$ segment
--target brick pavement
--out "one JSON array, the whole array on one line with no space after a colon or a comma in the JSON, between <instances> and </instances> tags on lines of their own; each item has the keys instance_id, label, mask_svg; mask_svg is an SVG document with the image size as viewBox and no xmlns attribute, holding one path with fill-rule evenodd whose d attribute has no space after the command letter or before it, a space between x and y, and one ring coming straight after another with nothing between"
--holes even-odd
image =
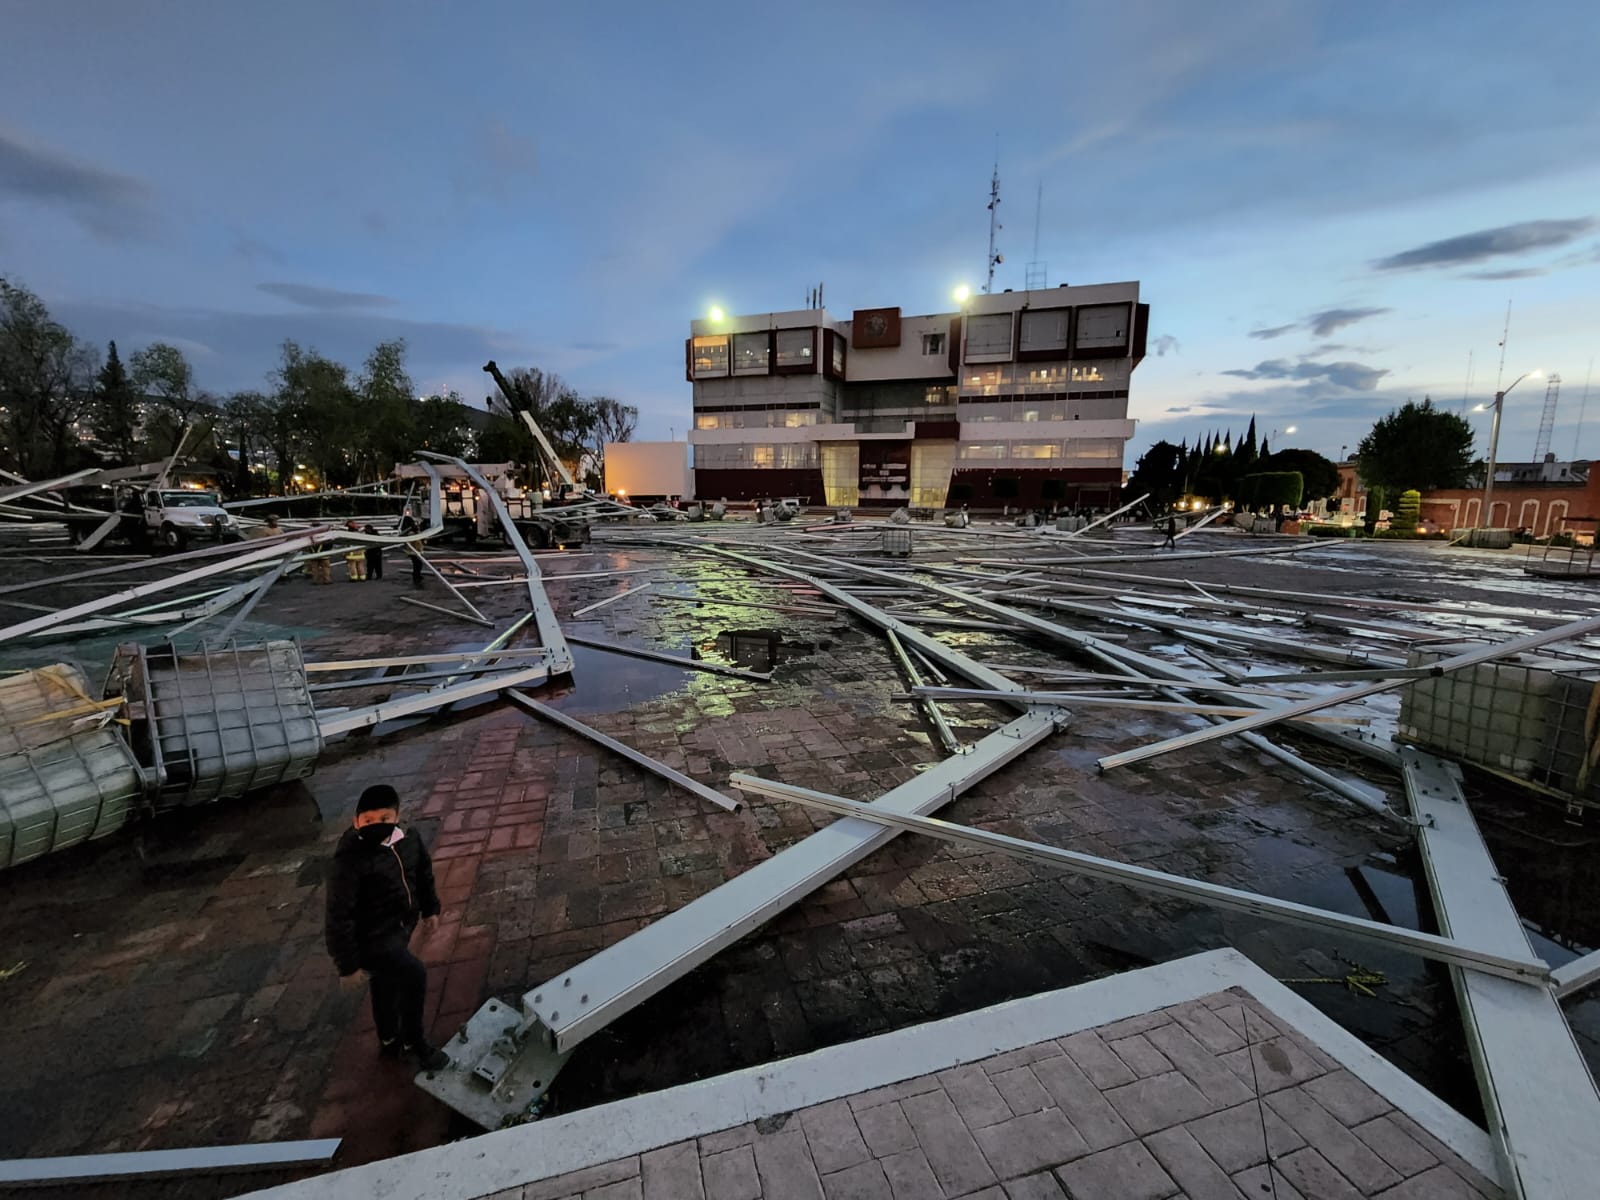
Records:
<instances>
[{"instance_id":1,"label":"brick pavement","mask_svg":"<svg viewBox=\"0 0 1600 1200\"><path fill-rule=\"evenodd\" d=\"M1275 1194L1281 1200L1484 1200L1501 1195L1498 1187L1239 988L1196 1000L931 1074L490 1194L482 1200L897 1200L1248 1200ZM1150 1044L1170 1051L1161 1073L1151 1074Z\"/></svg>"},{"instance_id":2,"label":"brick pavement","mask_svg":"<svg viewBox=\"0 0 1600 1200\"><path fill-rule=\"evenodd\" d=\"M404 1071L374 1058L365 1000L339 993L321 944L322 869L362 785L394 781L411 801L408 819L434 849L447 914L440 932L418 947L430 966L428 1021L441 1039L487 996L514 997L812 832L823 820L798 807L759 800L739 814L719 812L527 715L486 704L409 728L339 743L304 784L173 816L0 875L0 967L27 964L0 984L9 1019L0 1029L0 1154L83 1153L339 1134L340 1167L429 1145L472 1131L410 1085ZM548 1099L560 1113L1230 943L1283 977L1337 977L1349 956L1388 975L1379 1001L1312 984L1306 996L1467 1112L1477 1103L1446 982L1413 960L1073 880L1032 864L903 836L579 1047ZM654 603L645 591L578 623L594 635L715 656L719 633L765 626L781 634L782 660L767 685L583 651L574 691L551 701L715 787L736 768L869 799L940 755L916 710L890 698L902 685L880 640L846 619ZM1095 756L1176 728L1167 717L1112 717L1084 708L1064 733L962 797L946 811L956 820L1308 902L1360 909L1346 872L1362 871L1402 921L1411 885L1395 831L1311 795L1303 782L1246 752L1205 749L1102 777ZM484 632L396 602L409 587L394 577L375 588L313 589L292 581L269 593L257 616L325 631L307 642L308 657L343 658L481 645ZM1147 1083L1180 1072L1185 1046L1130 1029L1114 1048L1044 1069L1057 1088L1138 1087L1180 1110L1212 1097L1197 1081ZM1053 652L982 633L946 635L980 658L1060 664ZM560 613L638 581L629 576L550 585ZM1036 1103L1043 1081L1024 1072L989 1081L1004 1104ZM984 705L950 705L953 726L968 741L998 723ZM688 579L699 569L657 555L605 552L577 566L665 564ZM520 615L513 588L477 592L481 606L502 624ZM1119 1135L1116 1109L1073 1127L1090 1145ZM1587 1048L1600 1014L1578 1005L1572 1022ZM741 583L739 596L770 601L793 594L766 584ZM881 1159L911 1177L921 1169L905 1147ZM1230 1070L1249 1060L1242 1051L1220 1052ZM1279 1048L1297 1070L1309 1070L1292 1045ZM743 1179L731 1147L724 1173Z\"/></svg>"}]
</instances>

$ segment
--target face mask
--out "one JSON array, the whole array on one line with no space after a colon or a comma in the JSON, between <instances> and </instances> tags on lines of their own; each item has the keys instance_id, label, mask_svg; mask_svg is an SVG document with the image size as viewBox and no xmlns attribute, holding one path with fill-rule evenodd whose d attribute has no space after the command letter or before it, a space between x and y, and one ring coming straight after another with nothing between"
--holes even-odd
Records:
<instances>
[{"instance_id":1,"label":"face mask","mask_svg":"<svg viewBox=\"0 0 1600 1200\"><path fill-rule=\"evenodd\" d=\"M360 828L359 835L364 839L379 845L386 843L395 833L398 827L395 823L379 822L366 825Z\"/></svg>"}]
</instances>

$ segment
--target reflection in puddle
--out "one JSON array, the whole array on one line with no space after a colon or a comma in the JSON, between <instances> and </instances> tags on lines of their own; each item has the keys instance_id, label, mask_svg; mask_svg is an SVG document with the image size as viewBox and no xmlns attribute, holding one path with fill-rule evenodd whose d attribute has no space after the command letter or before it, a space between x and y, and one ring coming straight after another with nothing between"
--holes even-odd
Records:
<instances>
[{"instance_id":1,"label":"reflection in puddle","mask_svg":"<svg viewBox=\"0 0 1600 1200\"><path fill-rule=\"evenodd\" d=\"M817 645L809 642L784 641L780 633L774 630L726 630L715 637L715 651L739 667L754 671L769 672L778 664L808 657L815 653Z\"/></svg>"}]
</instances>

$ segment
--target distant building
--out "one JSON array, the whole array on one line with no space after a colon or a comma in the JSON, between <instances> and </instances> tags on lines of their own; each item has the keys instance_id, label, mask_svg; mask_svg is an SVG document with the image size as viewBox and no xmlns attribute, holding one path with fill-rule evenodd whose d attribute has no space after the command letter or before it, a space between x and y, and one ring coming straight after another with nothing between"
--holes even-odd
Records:
<instances>
[{"instance_id":1,"label":"distant building","mask_svg":"<svg viewBox=\"0 0 1600 1200\"><path fill-rule=\"evenodd\" d=\"M1588 478L1590 465L1589 461L1558 462L1554 453L1548 453L1541 462L1496 462L1495 479L1497 487L1502 483L1517 484L1584 484ZM1468 486L1481 488L1484 482L1482 469L1475 469L1468 481Z\"/></svg>"},{"instance_id":2,"label":"distant building","mask_svg":"<svg viewBox=\"0 0 1600 1200\"><path fill-rule=\"evenodd\" d=\"M856 310L850 320L836 320L824 308L694 320L686 344L686 374L693 386L695 492L703 498L747 499L798 495L832 506L1112 507L1123 483L1123 450L1135 427L1127 417L1131 373L1145 355L1149 305L1139 303L1137 281L973 296L962 311L905 317L898 307Z\"/></svg>"}]
</instances>

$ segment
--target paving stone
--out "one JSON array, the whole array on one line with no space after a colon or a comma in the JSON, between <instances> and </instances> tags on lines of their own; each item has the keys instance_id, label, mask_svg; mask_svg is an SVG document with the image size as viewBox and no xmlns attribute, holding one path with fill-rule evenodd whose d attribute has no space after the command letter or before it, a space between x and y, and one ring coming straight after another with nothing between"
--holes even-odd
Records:
<instances>
[{"instance_id":1,"label":"paving stone","mask_svg":"<svg viewBox=\"0 0 1600 1200\"><path fill-rule=\"evenodd\" d=\"M1242 1171L1232 1177L1235 1185L1248 1200L1307 1200L1293 1184L1275 1168L1270 1169L1264 1164ZM1322 1200L1314 1196L1308 1200Z\"/></svg>"},{"instance_id":2,"label":"paving stone","mask_svg":"<svg viewBox=\"0 0 1600 1200\"><path fill-rule=\"evenodd\" d=\"M577 1195L615 1183L638 1178L640 1167L639 1156L630 1156L612 1162L599 1164L560 1176L525 1185L523 1192L523 1200L558 1200L563 1197Z\"/></svg>"},{"instance_id":3,"label":"paving stone","mask_svg":"<svg viewBox=\"0 0 1600 1200\"><path fill-rule=\"evenodd\" d=\"M1173 1071L1166 1074L1145 1079L1107 1091L1104 1096L1128 1126L1141 1136L1211 1113L1218 1108L1201 1093L1179 1072Z\"/></svg>"},{"instance_id":4,"label":"paving stone","mask_svg":"<svg viewBox=\"0 0 1600 1200\"><path fill-rule=\"evenodd\" d=\"M826 1200L893 1200L893 1194L882 1167L875 1161L867 1161L839 1171L822 1175L821 1179Z\"/></svg>"},{"instance_id":5,"label":"paving stone","mask_svg":"<svg viewBox=\"0 0 1600 1200\"><path fill-rule=\"evenodd\" d=\"M1392 1110L1390 1103L1347 1070L1340 1070L1307 1081L1303 1088L1320 1104L1347 1126L1357 1126Z\"/></svg>"},{"instance_id":6,"label":"paving stone","mask_svg":"<svg viewBox=\"0 0 1600 1200\"><path fill-rule=\"evenodd\" d=\"M997 1178L1005 1180L1062 1164L1087 1154L1090 1148L1058 1108L1049 1108L1042 1111L1012 1118L1004 1122L974 1131L973 1135Z\"/></svg>"},{"instance_id":7,"label":"paving stone","mask_svg":"<svg viewBox=\"0 0 1600 1200\"><path fill-rule=\"evenodd\" d=\"M1280 1037L1220 1056L1219 1060L1229 1067L1253 1093L1265 1094L1304 1083L1327 1073L1327 1068L1310 1055L1297 1039Z\"/></svg>"},{"instance_id":8,"label":"paving stone","mask_svg":"<svg viewBox=\"0 0 1600 1200\"><path fill-rule=\"evenodd\" d=\"M853 1112L858 1113L873 1106L938 1090L942 1087L934 1075L926 1075L862 1092L847 1099Z\"/></svg>"},{"instance_id":9,"label":"paving stone","mask_svg":"<svg viewBox=\"0 0 1600 1200\"><path fill-rule=\"evenodd\" d=\"M995 1074L1046 1059L1061 1056L1063 1052L1056 1042L1046 1041L1003 1053L984 1060L980 1064L991 1076Z\"/></svg>"},{"instance_id":10,"label":"paving stone","mask_svg":"<svg viewBox=\"0 0 1600 1200\"><path fill-rule=\"evenodd\" d=\"M753 1124L747 1123L738 1126L701 1136L698 1140L699 1151L702 1156L719 1153L752 1143L757 1135Z\"/></svg>"},{"instance_id":11,"label":"paving stone","mask_svg":"<svg viewBox=\"0 0 1600 1200\"><path fill-rule=\"evenodd\" d=\"M703 1200L704 1194L698 1148L695 1141L691 1140L645 1153L640 1158L640 1172L643 1188L643 1200Z\"/></svg>"},{"instance_id":12,"label":"paving stone","mask_svg":"<svg viewBox=\"0 0 1600 1200\"><path fill-rule=\"evenodd\" d=\"M1085 1031L1057 1040L1059 1044L1095 1085L1103 1089L1132 1082L1136 1076L1123 1060L1116 1055L1096 1031Z\"/></svg>"},{"instance_id":13,"label":"paving stone","mask_svg":"<svg viewBox=\"0 0 1600 1200\"><path fill-rule=\"evenodd\" d=\"M1337 1169L1318 1149L1308 1146L1276 1161L1274 1166L1300 1193L1315 1200L1358 1200L1371 1192L1357 1187Z\"/></svg>"},{"instance_id":14,"label":"paving stone","mask_svg":"<svg viewBox=\"0 0 1600 1200\"><path fill-rule=\"evenodd\" d=\"M869 1160L872 1156L861 1136L849 1106L844 1100L835 1100L801 1111L799 1115L816 1169L819 1174L831 1173Z\"/></svg>"},{"instance_id":15,"label":"paving stone","mask_svg":"<svg viewBox=\"0 0 1600 1200\"><path fill-rule=\"evenodd\" d=\"M1215 1054L1223 1054L1243 1047L1246 1043L1240 1032L1233 1029L1202 1001L1198 1000L1189 1003L1173 1006L1166 1010L1174 1019L1208 1050Z\"/></svg>"},{"instance_id":16,"label":"paving stone","mask_svg":"<svg viewBox=\"0 0 1600 1200\"><path fill-rule=\"evenodd\" d=\"M1136 1077L1145 1078L1166 1073L1173 1069L1171 1062L1141 1033L1106 1043L1109 1047Z\"/></svg>"},{"instance_id":17,"label":"paving stone","mask_svg":"<svg viewBox=\"0 0 1600 1200\"><path fill-rule=\"evenodd\" d=\"M1177 1191L1177 1185L1140 1142L1130 1142L1085 1157L1057 1169L1056 1174L1071 1200L1108 1200L1111 1196L1121 1200L1166 1200Z\"/></svg>"},{"instance_id":18,"label":"paving stone","mask_svg":"<svg viewBox=\"0 0 1600 1200\"><path fill-rule=\"evenodd\" d=\"M1181 1024L1174 1024L1151 1031L1144 1036L1215 1105L1232 1105L1254 1097L1253 1090L1247 1087L1213 1054L1204 1047Z\"/></svg>"},{"instance_id":19,"label":"paving stone","mask_svg":"<svg viewBox=\"0 0 1600 1200\"><path fill-rule=\"evenodd\" d=\"M585 1190L582 1194L582 1200L642 1200L641 1180L637 1177Z\"/></svg>"},{"instance_id":20,"label":"paving stone","mask_svg":"<svg viewBox=\"0 0 1600 1200\"><path fill-rule=\"evenodd\" d=\"M1444 1165L1440 1165L1414 1176L1381 1193L1382 1200L1481 1200L1486 1193L1480 1192L1459 1175ZM1500 1195L1497 1189L1491 1194Z\"/></svg>"},{"instance_id":21,"label":"paving stone","mask_svg":"<svg viewBox=\"0 0 1600 1200\"><path fill-rule=\"evenodd\" d=\"M916 1137L898 1102L890 1102L865 1109L854 1116L861 1135L872 1154L879 1158L917 1147Z\"/></svg>"},{"instance_id":22,"label":"paving stone","mask_svg":"<svg viewBox=\"0 0 1600 1200\"><path fill-rule=\"evenodd\" d=\"M1008 1181L1004 1185L1006 1200L1064 1200L1065 1195L1052 1172L1042 1172L1036 1174Z\"/></svg>"},{"instance_id":23,"label":"paving stone","mask_svg":"<svg viewBox=\"0 0 1600 1200\"><path fill-rule=\"evenodd\" d=\"M1115 1109L1069 1057L1064 1055L1035 1063L1031 1070L1092 1151L1101 1150L1131 1139L1136 1136Z\"/></svg>"},{"instance_id":24,"label":"paving stone","mask_svg":"<svg viewBox=\"0 0 1600 1200\"><path fill-rule=\"evenodd\" d=\"M1374 1193L1399 1181L1401 1177L1396 1171L1301 1088L1293 1088L1267 1096L1267 1105L1292 1126L1346 1178L1364 1192ZM1289 1175L1287 1165L1281 1168ZM1283 1160L1286 1165L1292 1154Z\"/></svg>"},{"instance_id":25,"label":"paving stone","mask_svg":"<svg viewBox=\"0 0 1600 1200\"><path fill-rule=\"evenodd\" d=\"M992 1082L1012 1113L1019 1116L1027 1113L1036 1112L1051 1106L1053 1102L1030 1068L1026 1066L1019 1066L992 1076Z\"/></svg>"},{"instance_id":26,"label":"paving stone","mask_svg":"<svg viewBox=\"0 0 1600 1200\"><path fill-rule=\"evenodd\" d=\"M1408 1177L1419 1173L1437 1164L1437 1157L1408 1134L1390 1117L1384 1116L1354 1127L1352 1131L1402 1176Z\"/></svg>"},{"instance_id":27,"label":"paving stone","mask_svg":"<svg viewBox=\"0 0 1600 1200\"><path fill-rule=\"evenodd\" d=\"M883 1158L880 1163L889 1182L895 1200L924 1200L945 1195L922 1151L918 1149L904 1152Z\"/></svg>"},{"instance_id":28,"label":"paving stone","mask_svg":"<svg viewBox=\"0 0 1600 1200\"><path fill-rule=\"evenodd\" d=\"M702 1154L700 1163L706 1200L760 1200L762 1190L751 1145L747 1144L720 1153Z\"/></svg>"},{"instance_id":29,"label":"paving stone","mask_svg":"<svg viewBox=\"0 0 1600 1200\"><path fill-rule=\"evenodd\" d=\"M973 1130L1008 1119L1014 1114L981 1067L970 1064L961 1067L939 1072L936 1077L956 1107L968 1128Z\"/></svg>"},{"instance_id":30,"label":"paving stone","mask_svg":"<svg viewBox=\"0 0 1600 1200\"><path fill-rule=\"evenodd\" d=\"M1197 1140L1211 1158L1231 1175L1266 1161L1268 1146L1273 1157L1280 1157L1305 1145L1305 1139L1263 1103L1252 1101L1186 1123L1183 1128Z\"/></svg>"},{"instance_id":31,"label":"paving stone","mask_svg":"<svg viewBox=\"0 0 1600 1200\"><path fill-rule=\"evenodd\" d=\"M1498 1185L1471 1166L1467 1162L1408 1115L1397 1110L1386 1115L1399 1129L1438 1159L1440 1163L1470 1181L1475 1188L1485 1195L1499 1195Z\"/></svg>"},{"instance_id":32,"label":"paving stone","mask_svg":"<svg viewBox=\"0 0 1600 1200\"><path fill-rule=\"evenodd\" d=\"M1126 1018L1097 1027L1096 1031L1102 1039L1108 1043L1137 1034L1171 1023L1172 1019L1165 1011L1157 1009L1147 1013Z\"/></svg>"},{"instance_id":33,"label":"paving stone","mask_svg":"<svg viewBox=\"0 0 1600 1200\"><path fill-rule=\"evenodd\" d=\"M939 1183L950 1196L993 1184L994 1176L958 1111L948 1096L942 1090L908 1098L901 1102L901 1107L917 1136L919 1145Z\"/></svg>"},{"instance_id":34,"label":"paving stone","mask_svg":"<svg viewBox=\"0 0 1600 1200\"><path fill-rule=\"evenodd\" d=\"M822 1194L820 1181L811 1157L806 1137L802 1129L790 1127L773 1134L761 1134L751 1145L760 1181L763 1200L821 1200Z\"/></svg>"},{"instance_id":35,"label":"paving stone","mask_svg":"<svg viewBox=\"0 0 1600 1200\"><path fill-rule=\"evenodd\" d=\"M1239 1190L1227 1174L1184 1127L1180 1126L1151 1135L1143 1140L1146 1147L1181 1188L1186 1200L1242 1200Z\"/></svg>"}]
</instances>

